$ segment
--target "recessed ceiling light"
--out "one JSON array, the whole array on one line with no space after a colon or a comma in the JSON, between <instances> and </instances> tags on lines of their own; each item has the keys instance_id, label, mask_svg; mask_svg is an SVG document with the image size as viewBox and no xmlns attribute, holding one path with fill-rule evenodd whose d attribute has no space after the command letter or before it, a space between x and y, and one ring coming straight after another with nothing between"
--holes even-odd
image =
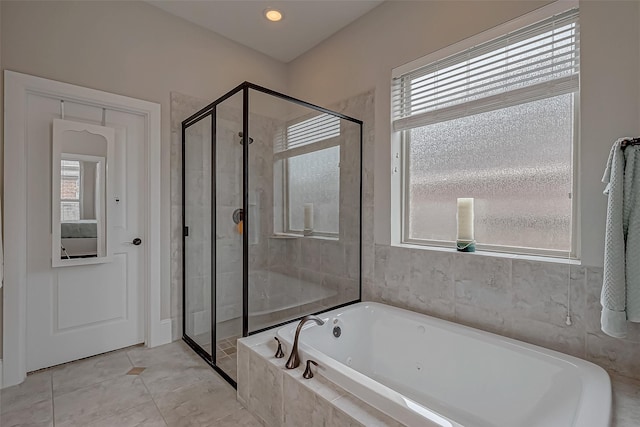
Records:
<instances>
[{"instance_id":1,"label":"recessed ceiling light","mask_svg":"<svg viewBox=\"0 0 640 427\"><path fill-rule=\"evenodd\" d=\"M264 12L265 17L269 20L273 22L276 22L282 20L283 16L282 12L278 10L274 9L266 9Z\"/></svg>"}]
</instances>

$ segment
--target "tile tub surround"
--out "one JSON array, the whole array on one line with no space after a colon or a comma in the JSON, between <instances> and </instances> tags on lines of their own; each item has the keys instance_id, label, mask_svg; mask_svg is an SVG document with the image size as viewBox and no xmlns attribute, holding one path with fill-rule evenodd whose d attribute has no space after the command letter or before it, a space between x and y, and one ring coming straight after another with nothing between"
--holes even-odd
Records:
<instances>
[{"instance_id":1,"label":"tile tub surround","mask_svg":"<svg viewBox=\"0 0 640 427\"><path fill-rule=\"evenodd\" d=\"M376 245L374 279L365 281L363 300L378 301L453 321L580 357L598 364L611 372L640 380L640 360L636 357L640 352L640 324L631 324L628 338L621 340L606 336L600 330L600 308L599 299L602 281L602 269L548 262L470 254ZM571 326L566 325L568 283L571 288Z\"/></svg>"},{"instance_id":2,"label":"tile tub surround","mask_svg":"<svg viewBox=\"0 0 640 427\"><path fill-rule=\"evenodd\" d=\"M319 375L309 380L302 378L304 364L292 371L285 368L286 358L275 359L276 344L273 330L238 340L238 372L239 376L237 395L238 401L263 423L268 427L330 426L334 427L371 426L381 426L398 427L402 425L389 417L334 385Z\"/></svg>"},{"instance_id":3,"label":"tile tub surround","mask_svg":"<svg viewBox=\"0 0 640 427\"><path fill-rule=\"evenodd\" d=\"M284 367L290 350L285 348L285 358L276 359L274 355L276 350L275 331L267 331L238 341L238 379L237 400L262 423L270 427L283 426L330 426L334 427L369 426L385 426L396 427L402 425L381 412L356 398L324 378L318 373L310 381L302 378L304 363L296 370L288 370ZM613 401L612 427L637 427L640 423L640 381L617 375L612 375Z\"/></svg>"},{"instance_id":4,"label":"tile tub surround","mask_svg":"<svg viewBox=\"0 0 640 427\"><path fill-rule=\"evenodd\" d=\"M2 390L0 394L0 426L5 427L41 427L60 426L97 427L154 427L181 426L258 427L262 424L236 401L236 392L184 343L175 342L170 344L150 349L141 346L133 347L89 358L30 374L22 384ZM134 367L146 368L136 375L129 374Z\"/></svg>"}]
</instances>

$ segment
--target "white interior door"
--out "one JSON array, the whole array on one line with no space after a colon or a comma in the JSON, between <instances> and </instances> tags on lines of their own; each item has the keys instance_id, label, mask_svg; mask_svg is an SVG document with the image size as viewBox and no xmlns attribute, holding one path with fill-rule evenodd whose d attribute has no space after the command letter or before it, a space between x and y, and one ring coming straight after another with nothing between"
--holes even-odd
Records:
<instances>
[{"instance_id":1,"label":"white interior door","mask_svg":"<svg viewBox=\"0 0 640 427\"><path fill-rule=\"evenodd\" d=\"M61 116L60 101L43 95L27 94L27 124L26 141L27 183L27 230L26 301L27 321L26 340L27 372L144 342L144 285L146 240L144 219L146 215L144 139L146 130L144 117L130 113L106 110L105 125L115 129L115 159L109 159L109 173L113 175L113 193L107 197L112 217L107 234L113 249L112 261L108 263L51 268L51 237L52 233L51 210L52 190L51 175L52 120ZM102 108L68 102L64 102L65 119L101 125L103 114ZM131 244L136 237L142 240L142 245Z\"/></svg>"}]
</instances>

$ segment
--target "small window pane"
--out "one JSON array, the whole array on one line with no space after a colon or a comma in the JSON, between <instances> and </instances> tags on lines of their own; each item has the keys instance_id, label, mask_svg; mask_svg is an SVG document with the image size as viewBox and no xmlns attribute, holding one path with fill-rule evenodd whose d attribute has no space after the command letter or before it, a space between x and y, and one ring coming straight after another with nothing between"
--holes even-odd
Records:
<instances>
[{"instance_id":1,"label":"small window pane","mask_svg":"<svg viewBox=\"0 0 640 427\"><path fill-rule=\"evenodd\" d=\"M574 102L572 93L418 128L408 131L408 195L409 223L408 238L415 239L453 241L456 237L456 198L461 197L475 197L475 237L478 243L496 245L569 251L571 247L571 225L572 157Z\"/></svg>"},{"instance_id":2,"label":"small window pane","mask_svg":"<svg viewBox=\"0 0 640 427\"><path fill-rule=\"evenodd\" d=\"M61 199L79 199L80 191L80 162L71 160L61 160Z\"/></svg>"},{"instance_id":3,"label":"small window pane","mask_svg":"<svg viewBox=\"0 0 640 427\"><path fill-rule=\"evenodd\" d=\"M80 209L79 202L75 202L63 201L61 204L61 222L70 221L79 221L80 217Z\"/></svg>"},{"instance_id":4,"label":"small window pane","mask_svg":"<svg viewBox=\"0 0 640 427\"><path fill-rule=\"evenodd\" d=\"M288 159L289 225L290 230L302 231L304 227L304 204L313 202L314 218L314 231L328 233L338 233L339 215L339 178L340 146L325 149L293 157Z\"/></svg>"}]
</instances>

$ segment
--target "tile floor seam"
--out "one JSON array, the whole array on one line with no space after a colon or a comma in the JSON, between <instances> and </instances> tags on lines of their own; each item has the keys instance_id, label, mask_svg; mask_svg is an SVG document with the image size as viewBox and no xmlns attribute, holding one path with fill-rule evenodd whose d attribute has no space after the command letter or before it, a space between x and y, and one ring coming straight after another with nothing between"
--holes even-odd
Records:
<instances>
[{"instance_id":1,"label":"tile floor seam","mask_svg":"<svg viewBox=\"0 0 640 427\"><path fill-rule=\"evenodd\" d=\"M153 394L151 392L149 388L145 382L143 377L139 376L140 380L141 379L142 383L149 394L150 398L163 421L166 427L170 426L169 425L163 413L158 406Z\"/></svg>"},{"instance_id":2,"label":"tile floor seam","mask_svg":"<svg viewBox=\"0 0 640 427\"><path fill-rule=\"evenodd\" d=\"M137 366L133 363L133 361L129 355L129 351L126 351L125 354L130 363L132 367L133 367ZM145 386L146 388L146 385Z\"/></svg>"},{"instance_id":3,"label":"tile floor seam","mask_svg":"<svg viewBox=\"0 0 640 427\"><path fill-rule=\"evenodd\" d=\"M51 373L50 377L51 397L51 405L52 411L51 409L52 423L52 427L55 427L56 423L55 418L55 410L54 399L53 380L53 376Z\"/></svg>"}]
</instances>

